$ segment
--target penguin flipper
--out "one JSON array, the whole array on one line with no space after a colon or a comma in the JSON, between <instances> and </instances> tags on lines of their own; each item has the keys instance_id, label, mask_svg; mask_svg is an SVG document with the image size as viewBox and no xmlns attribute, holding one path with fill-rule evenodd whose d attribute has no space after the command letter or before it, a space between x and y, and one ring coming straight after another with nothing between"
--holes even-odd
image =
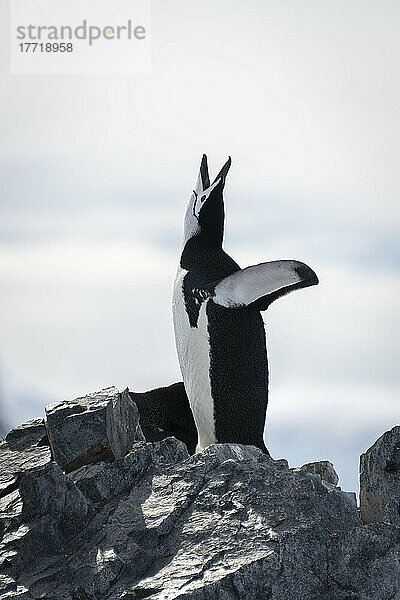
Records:
<instances>
[{"instance_id":1,"label":"penguin flipper","mask_svg":"<svg viewBox=\"0 0 400 600\"><path fill-rule=\"evenodd\" d=\"M276 299L294 290L318 284L318 279L313 270L302 262L291 260L280 260L257 264L235 272L222 280L212 283L203 290L197 290L200 297L203 301L206 295L212 298L213 302L226 308L240 309L251 305L260 310L265 310Z\"/></svg>"}]
</instances>

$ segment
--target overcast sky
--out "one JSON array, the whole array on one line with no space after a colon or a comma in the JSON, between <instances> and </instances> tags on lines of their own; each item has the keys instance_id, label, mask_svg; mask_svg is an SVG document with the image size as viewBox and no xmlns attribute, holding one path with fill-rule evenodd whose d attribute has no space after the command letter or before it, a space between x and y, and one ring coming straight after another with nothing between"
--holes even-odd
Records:
<instances>
[{"instance_id":1,"label":"overcast sky","mask_svg":"<svg viewBox=\"0 0 400 600\"><path fill-rule=\"evenodd\" d=\"M357 489L358 456L385 430L399 423L399 298L400 294L399 201L399 4L393 0L279 1L236 3L220 0L152 2L152 69L150 75L9 75L6 47L1 54L0 95L0 363L5 417L10 426L41 413L44 404L114 385L141 391L180 380L174 344L171 311L171 289L180 252L183 216L203 151L208 154L211 173L216 173L230 154L234 160L225 190L226 220L225 249L243 266L271 259L293 258L307 262L319 274L320 286L297 292L278 301L264 315L269 346L271 381L267 442L273 457L287 457L293 466L310 460L329 459L335 463L344 488ZM6 2L0 4L1 39L7 40L8 18Z\"/></svg>"}]
</instances>

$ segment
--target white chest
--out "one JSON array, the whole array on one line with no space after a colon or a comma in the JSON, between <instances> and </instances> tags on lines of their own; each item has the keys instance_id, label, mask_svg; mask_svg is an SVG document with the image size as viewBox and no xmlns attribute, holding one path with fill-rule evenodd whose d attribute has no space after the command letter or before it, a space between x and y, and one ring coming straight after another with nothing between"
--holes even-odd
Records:
<instances>
[{"instance_id":1,"label":"white chest","mask_svg":"<svg viewBox=\"0 0 400 600\"><path fill-rule=\"evenodd\" d=\"M184 277L187 272L179 267L174 286L172 306L177 353L185 387L194 418L198 433L198 451L213 443L216 443L213 400L211 394L211 389L209 372L210 366L210 349L207 325L206 305L208 300L201 304L197 327L191 327L189 321L185 306L182 286Z\"/></svg>"}]
</instances>

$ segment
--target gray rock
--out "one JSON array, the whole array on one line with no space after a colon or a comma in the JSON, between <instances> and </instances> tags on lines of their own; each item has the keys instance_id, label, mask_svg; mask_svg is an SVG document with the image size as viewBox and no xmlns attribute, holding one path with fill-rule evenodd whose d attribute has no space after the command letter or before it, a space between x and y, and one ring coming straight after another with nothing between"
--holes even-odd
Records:
<instances>
[{"instance_id":1,"label":"gray rock","mask_svg":"<svg viewBox=\"0 0 400 600\"><path fill-rule=\"evenodd\" d=\"M47 464L51 459L51 453L49 447L45 445L40 445L42 440L46 435L45 425L43 419L35 419L25 423L9 432L6 437L6 440L0 443L0 497L7 495L18 487L18 481L23 473L39 466Z\"/></svg>"},{"instance_id":2,"label":"gray rock","mask_svg":"<svg viewBox=\"0 0 400 600\"><path fill-rule=\"evenodd\" d=\"M145 439L139 424L139 413L136 405L130 397L128 388L112 398L109 402L106 409L106 435L110 445L111 450L115 459L123 458L132 446L133 442L138 441L144 441Z\"/></svg>"},{"instance_id":3,"label":"gray rock","mask_svg":"<svg viewBox=\"0 0 400 600\"><path fill-rule=\"evenodd\" d=\"M304 464L300 467L295 468L294 471L306 473L311 473L320 475L323 480L333 485L334 486L338 486L339 478L336 472L332 463L327 460L323 460Z\"/></svg>"},{"instance_id":4,"label":"gray rock","mask_svg":"<svg viewBox=\"0 0 400 600\"><path fill-rule=\"evenodd\" d=\"M19 584L34 597L84 599L91 598L96 599L108 590L122 569L140 573L151 560L140 546L129 539L129 521L140 522L140 497L144 490L150 494L152 477L155 471L165 469L175 461L187 459L188 455L183 443L173 439L167 439L154 444L137 443L127 456L112 463L102 463L83 467L73 474L77 484L54 462L26 473L20 480L18 496L19 510L7 530L0 546L0 574L3 578L3 586L0 578L0 598L13 597ZM98 507L96 512L89 497L95 497L94 489L101 489L101 469L103 465L106 475L111 468L121 476L111 477L107 496L108 504ZM126 501L132 493L138 502L135 513L130 513L131 505ZM106 539L112 540L109 550ZM84 494L79 487L89 492ZM137 486L133 484L139 476Z\"/></svg>"},{"instance_id":5,"label":"gray rock","mask_svg":"<svg viewBox=\"0 0 400 600\"><path fill-rule=\"evenodd\" d=\"M0 575L0 589L2 592L1 598L5 600L34 600L27 590L24 586L17 585L13 579L3 575Z\"/></svg>"},{"instance_id":6,"label":"gray rock","mask_svg":"<svg viewBox=\"0 0 400 600\"><path fill-rule=\"evenodd\" d=\"M19 486L19 490L22 501L22 512L21 516L24 523L47 515L56 521L64 539L68 540L73 535L77 533L94 515L91 504L54 461L40 468L32 470L22 477Z\"/></svg>"},{"instance_id":7,"label":"gray rock","mask_svg":"<svg viewBox=\"0 0 400 600\"><path fill-rule=\"evenodd\" d=\"M400 523L400 426L396 426L391 430L383 434L360 458L360 506L361 518L365 524L380 522L390 523L399 527Z\"/></svg>"},{"instance_id":8,"label":"gray rock","mask_svg":"<svg viewBox=\"0 0 400 600\"><path fill-rule=\"evenodd\" d=\"M21 450L39 445L42 446L48 446L49 444L47 438L46 426L43 418L35 418L24 423L14 428L7 434L5 439L11 450Z\"/></svg>"},{"instance_id":9,"label":"gray rock","mask_svg":"<svg viewBox=\"0 0 400 600\"><path fill-rule=\"evenodd\" d=\"M167 438L159 442L152 443L138 442L134 444L130 453L123 458L112 463L101 463L82 467L70 475L72 479L80 490L96 505L123 493L128 493L138 478L146 473L165 466L183 461L189 456L185 444L173 438Z\"/></svg>"},{"instance_id":10,"label":"gray rock","mask_svg":"<svg viewBox=\"0 0 400 600\"><path fill-rule=\"evenodd\" d=\"M145 440L140 428L138 411L127 390L120 392L114 386L73 400L54 403L46 407L47 425L50 443L55 461L68 473L86 464L104 461L111 461L124 455L135 441Z\"/></svg>"},{"instance_id":11,"label":"gray rock","mask_svg":"<svg viewBox=\"0 0 400 600\"><path fill-rule=\"evenodd\" d=\"M133 436L140 437L136 412L119 393L102 393L99 404L92 397L70 412L64 403L52 412L65 411L63 415L54 416L50 437L55 448L60 439L64 457L68 435L80 430L81 442L71 439L72 452L63 466L51 461L37 467L34 462L21 473L14 489L0 498L0 526L3 534L0 546L0 599L32 600L37 597L52 600L288 600L400 600L400 568L399 563L400 529L389 523L362 525L353 497L308 469L290 470L286 460L275 461L255 447L232 444L213 445L196 455L189 456L185 445L172 437L153 442L132 441L128 423L133 422ZM83 455L89 460L95 432L104 434L113 460L86 464L67 474L61 469ZM10 436L10 442L20 446L19 454L42 436L26 425ZM85 426L92 445L82 449ZM97 421L102 421L103 429L94 427Z\"/></svg>"},{"instance_id":12,"label":"gray rock","mask_svg":"<svg viewBox=\"0 0 400 600\"><path fill-rule=\"evenodd\" d=\"M360 580L356 598L380 598L373 594L382 582L368 583L364 570L367 560L359 551L360 537L355 533L361 528L357 510L340 490L325 488L319 477L289 470L286 461L274 461L255 448L230 444L212 446L189 459L185 446L176 440L168 439L154 443L136 443L128 455L113 462L84 466L70 476L66 475L54 464L28 474L21 480L20 490L23 501L22 517L30 526L24 530L21 524L7 534L0 556L9 556L6 575L23 584L32 596L58 597L74 591L89 599L150 598L154 599L195 598L254 599L264 597L282 600L289 597L309 599L322 598L344 598L340 580L347 577L346 565L336 548L342 538L352 560L351 565ZM395 537L388 539L388 532L375 532L373 536L366 532L365 548L369 543L377 561L384 560L384 568L392 571L386 587L392 589L399 574L394 562ZM355 554L359 563L354 564Z\"/></svg>"},{"instance_id":13,"label":"gray rock","mask_svg":"<svg viewBox=\"0 0 400 600\"><path fill-rule=\"evenodd\" d=\"M396 600L400 599L400 577L399 554L400 532L397 528L384 524L375 524L354 529L347 532L333 535L328 549L327 564L327 577L331 586L335 591L334 599L343 600L347 599Z\"/></svg>"},{"instance_id":14,"label":"gray rock","mask_svg":"<svg viewBox=\"0 0 400 600\"><path fill-rule=\"evenodd\" d=\"M22 504L22 500L18 489L0 498L0 538L12 527L21 522Z\"/></svg>"},{"instance_id":15,"label":"gray rock","mask_svg":"<svg viewBox=\"0 0 400 600\"><path fill-rule=\"evenodd\" d=\"M350 506L340 491L327 492L319 479L290 471L284 461L275 462L256 448L231 445L212 446L188 460L153 478L152 492L141 506L146 531L153 531L159 541L166 536L175 541L175 554L167 560L162 550L153 560L152 573L138 583L115 592L112 600L131 597L159 599L188 598L291 598L321 598L326 591L324 571L328 567L320 547L329 544L331 532L342 532L360 525L356 509Z\"/></svg>"}]
</instances>

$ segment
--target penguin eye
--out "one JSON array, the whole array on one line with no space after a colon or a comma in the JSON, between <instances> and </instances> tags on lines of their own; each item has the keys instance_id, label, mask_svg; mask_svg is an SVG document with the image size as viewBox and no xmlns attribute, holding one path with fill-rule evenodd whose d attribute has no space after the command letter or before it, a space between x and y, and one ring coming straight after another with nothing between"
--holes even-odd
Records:
<instances>
[{"instance_id":1,"label":"penguin eye","mask_svg":"<svg viewBox=\"0 0 400 600\"><path fill-rule=\"evenodd\" d=\"M204 195L201 197L201 201L204 202L206 199L206 195Z\"/></svg>"}]
</instances>

